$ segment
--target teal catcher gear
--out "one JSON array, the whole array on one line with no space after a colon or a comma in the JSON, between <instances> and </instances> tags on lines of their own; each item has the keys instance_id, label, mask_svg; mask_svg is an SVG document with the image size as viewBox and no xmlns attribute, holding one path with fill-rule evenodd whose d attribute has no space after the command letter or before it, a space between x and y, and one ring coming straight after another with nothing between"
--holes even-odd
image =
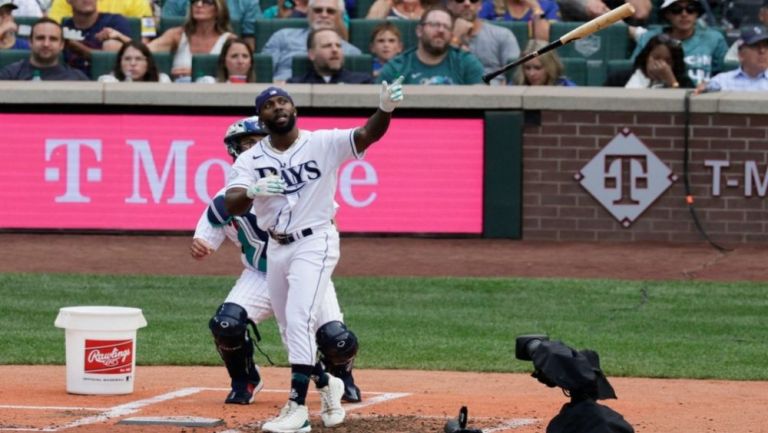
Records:
<instances>
[{"instance_id":1,"label":"teal catcher gear","mask_svg":"<svg viewBox=\"0 0 768 433\"><path fill-rule=\"evenodd\" d=\"M241 137L251 135L268 135L268 133L265 129L260 121L258 115L246 118L240 119L229 126L224 137L224 142L227 147L228 153L235 159L241 152L238 139Z\"/></svg>"}]
</instances>

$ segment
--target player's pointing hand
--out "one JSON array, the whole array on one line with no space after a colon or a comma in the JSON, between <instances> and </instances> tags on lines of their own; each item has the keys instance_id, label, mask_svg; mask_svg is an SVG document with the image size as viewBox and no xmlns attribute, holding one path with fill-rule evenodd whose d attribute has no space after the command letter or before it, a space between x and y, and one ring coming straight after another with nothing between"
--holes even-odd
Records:
<instances>
[{"instance_id":1,"label":"player's pointing hand","mask_svg":"<svg viewBox=\"0 0 768 433\"><path fill-rule=\"evenodd\" d=\"M270 196L282 194L286 187L285 181L280 176L272 175L261 178L248 188L246 195L252 199L257 196Z\"/></svg>"},{"instance_id":2,"label":"player's pointing hand","mask_svg":"<svg viewBox=\"0 0 768 433\"><path fill-rule=\"evenodd\" d=\"M393 83L388 85L387 81L383 81L382 84L380 96L380 109L385 112L392 112L400 103L403 99L402 83L405 77L401 75Z\"/></svg>"}]
</instances>

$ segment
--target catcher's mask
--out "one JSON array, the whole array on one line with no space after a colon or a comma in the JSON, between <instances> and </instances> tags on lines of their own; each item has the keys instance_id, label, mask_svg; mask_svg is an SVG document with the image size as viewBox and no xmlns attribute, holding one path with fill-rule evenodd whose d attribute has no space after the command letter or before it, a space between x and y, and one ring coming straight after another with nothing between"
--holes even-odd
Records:
<instances>
[{"instance_id":1,"label":"catcher's mask","mask_svg":"<svg viewBox=\"0 0 768 433\"><path fill-rule=\"evenodd\" d=\"M257 115L238 120L229 126L224 137L224 142L227 148L228 153L235 159L242 151L240 147L239 140L242 137L252 135L261 135L265 136L269 134L264 128Z\"/></svg>"}]
</instances>

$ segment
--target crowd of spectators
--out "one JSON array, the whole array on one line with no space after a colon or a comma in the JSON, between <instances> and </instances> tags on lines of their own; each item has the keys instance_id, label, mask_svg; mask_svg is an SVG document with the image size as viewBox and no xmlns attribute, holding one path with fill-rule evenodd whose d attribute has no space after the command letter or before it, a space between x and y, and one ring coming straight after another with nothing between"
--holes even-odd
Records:
<instances>
[{"instance_id":1,"label":"crowd of spectators","mask_svg":"<svg viewBox=\"0 0 768 433\"><path fill-rule=\"evenodd\" d=\"M697 93L724 90L768 90L768 0L759 9L742 7L739 0L0 0L0 80L75 80L219 83L286 82L294 83L361 84L394 80L402 74L405 84L442 85L482 84L481 76L560 37L570 20L574 26L630 2L636 13L620 25L626 39L619 56L590 57L614 42L595 34L575 43L575 51L550 51L493 80L491 85L598 85L648 89L661 88L691 88ZM584 67L574 56L589 60L601 74L601 82L587 81L573 68ZM204 72L192 71L196 56L211 56L210 67ZM95 71L93 63L107 55L112 69ZM264 35L264 21L286 19L286 25L276 24L272 32ZM271 77L256 67L266 60L272 59ZM170 57L170 66L158 56ZM353 27L361 21L369 25Z\"/></svg>"}]
</instances>

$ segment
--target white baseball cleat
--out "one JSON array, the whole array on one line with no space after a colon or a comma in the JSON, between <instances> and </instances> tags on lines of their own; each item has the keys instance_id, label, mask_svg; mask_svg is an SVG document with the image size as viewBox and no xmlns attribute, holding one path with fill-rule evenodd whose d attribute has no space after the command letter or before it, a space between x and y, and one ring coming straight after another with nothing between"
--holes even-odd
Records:
<instances>
[{"instance_id":1,"label":"white baseball cleat","mask_svg":"<svg viewBox=\"0 0 768 433\"><path fill-rule=\"evenodd\" d=\"M318 389L321 399L321 417L325 427L333 427L339 425L344 421L346 413L341 404L341 400L345 389L344 382L339 378L329 375L329 381L328 386Z\"/></svg>"},{"instance_id":2,"label":"white baseball cleat","mask_svg":"<svg viewBox=\"0 0 768 433\"><path fill-rule=\"evenodd\" d=\"M280 414L272 420L267 422L262 425L262 431L277 433L306 433L311 431L311 426L309 420L309 413L306 405L299 405L290 399L281 410Z\"/></svg>"}]
</instances>

